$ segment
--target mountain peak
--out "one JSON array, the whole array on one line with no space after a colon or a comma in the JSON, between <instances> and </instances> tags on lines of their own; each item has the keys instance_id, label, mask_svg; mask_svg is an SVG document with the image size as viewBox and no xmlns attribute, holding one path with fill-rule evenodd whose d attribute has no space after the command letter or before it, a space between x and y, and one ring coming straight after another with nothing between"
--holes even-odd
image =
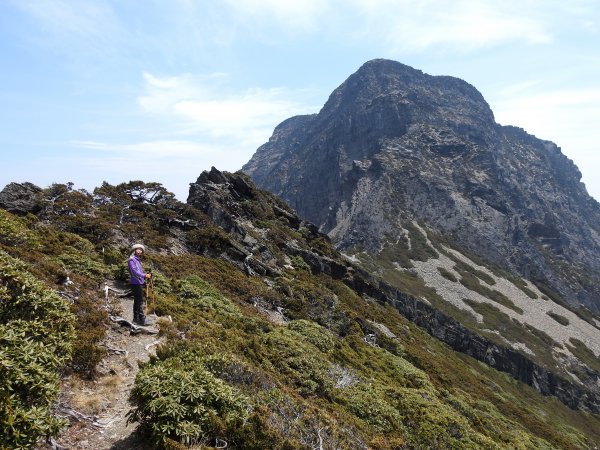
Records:
<instances>
[{"instance_id":1,"label":"mountain peak","mask_svg":"<svg viewBox=\"0 0 600 450\"><path fill-rule=\"evenodd\" d=\"M320 115L336 115L349 116L363 113L381 121L381 126L394 136L408 122L429 122L453 128L469 126L473 129L491 129L496 127L492 111L480 92L470 84L458 78L447 76L433 76L398 62L384 59L375 59L364 64L332 93L322 110Z\"/></svg>"},{"instance_id":2,"label":"mountain peak","mask_svg":"<svg viewBox=\"0 0 600 450\"><path fill-rule=\"evenodd\" d=\"M424 223L464 248L505 269L549 285L569 302L600 310L600 263L596 255L600 252L600 207L586 192L578 169L553 142L540 140L515 127L504 127L496 123L490 107L475 87L455 77L430 75L395 61L376 59L364 64L335 90L317 116L311 116L296 128L292 122L272 140L260 147L243 170L250 174L259 186L283 197L304 217L320 226L341 249L366 250L376 255L403 233L407 219ZM576 267L578 275L573 278L569 266Z\"/></svg>"}]
</instances>

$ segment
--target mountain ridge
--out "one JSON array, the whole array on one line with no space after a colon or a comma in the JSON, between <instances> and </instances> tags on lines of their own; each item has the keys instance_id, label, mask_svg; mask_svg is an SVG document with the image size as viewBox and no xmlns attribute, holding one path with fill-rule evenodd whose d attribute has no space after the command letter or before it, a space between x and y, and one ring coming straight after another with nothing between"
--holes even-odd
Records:
<instances>
[{"instance_id":1,"label":"mountain ridge","mask_svg":"<svg viewBox=\"0 0 600 450\"><path fill-rule=\"evenodd\" d=\"M578 169L553 142L541 140L516 127L499 125L482 95L470 84L453 77L428 75L394 61L374 60L365 64L335 90L318 114L284 122L274 133L274 138L260 147L242 170L251 175L258 185L281 196L302 216L316 223L342 250L363 249L375 254L395 239L402 228L400 217L422 221L467 249L504 268L551 287L568 302L600 311L600 262L596 256L600 250L600 204L587 194ZM576 270L568 271L569 263Z\"/></svg>"},{"instance_id":2,"label":"mountain ridge","mask_svg":"<svg viewBox=\"0 0 600 450\"><path fill-rule=\"evenodd\" d=\"M156 447L198 442L209 447L309 449L315 446L372 449L435 447L442 448L592 448L599 439L597 414L584 411L597 409L597 395L583 384L586 345L580 348L579 383L565 371L559 376L529 360L526 353L478 336L416 295L401 292L347 260L314 225L300 218L283 200L257 188L245 174L212 171L202 173L190 189L189 204L182 204L159 184L136 181L114 186L105 183L90 193L67 184L32 191L29 186L9 185L19 202L21 217L0 209L0 288L17 269L29 278L35 277L43 295L64 297L63 308L69 304L78 329L70 369L81 371L99 386L119 383L115 367L102 362L101 346L115 347L102 340L107 302L96 286L126 284L125 265L130 243L144 241L148 250L143 266L151 268L156 289L156 311L163 342L152 359L140 368L130 392L131 412L143 431L137 438ZM422 252L444 251L432 236L413 234L407 255L417 261ZM55 444L79 442L98 430L79 421L63 435L54 427ZM55 286L55 277L66 272L75 284L75 290ZM532 385L516 382L489 366L516 368L510 374ZM0 333L21 323L1 315ZM68 381L61 400L78 397ZM483 268L460 266L484 281ZM95 317L93 322L78 309L85 305ZM98 420L111 420L101 405ZM36 439L35 429L18 436ZM21 289L9 290L20 302ZM457 347L465 353L454 352L443 341ZM406 318L401 311L425 329L427 333ZM17 351L10 356L24 364ZM0 433L1 440L17 435ZM574 318L565 330L577 326Z\"/></svg>"}]
</instances>

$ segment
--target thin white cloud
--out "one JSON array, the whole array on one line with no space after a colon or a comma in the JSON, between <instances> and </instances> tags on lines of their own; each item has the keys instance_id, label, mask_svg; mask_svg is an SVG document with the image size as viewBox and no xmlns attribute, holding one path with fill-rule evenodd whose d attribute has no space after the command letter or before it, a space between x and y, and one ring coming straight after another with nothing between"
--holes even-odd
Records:
<instances>
[{"instance_id":1,"label":"thin white cloud","mask_svg":"<svg viewBox=\"0 0 600 450\"><path fill-rule=\"evenodd\" d=\"M504 97L513 96L532 88L541 83L541 80L525 80L515 84L503 87L498 91L497 95L500 97Z\"/></svg>"},{"instance_id":2,"label":"thin white cloud","mask_svg":"<svg viewBox=\"0 0 600 450\"><path fill-rule=\"evenodd\" d=\"M507 1L502 2L474 0L462 0L451 2L416 0L350 0L350 6L358 9L363 17L363 28L357 30L360 36L367 38L377 36L395 53L420 52L433 47L450 48L461 52L513 42L540 44L550 42L552 38L551 29L540 14L545 5L535 2L529 4L530 14L522 14L523 9L528 7L523 2Z\"/></svg>"},{"instance_id":3,"label":"thin white cloud","mask_svg":"<svg viewBox=\"0 0 600 450\"><path fill-rule=\"evenodd\" d=\"M123 35L119 19L107 2L72 1L64 0L18 0L11 3L26 14L38 24L37 33L31 37L43 45L55 45L59 43L68 47L79 47L84 46L90 49L99 49L114 44Z\"/></svg>"},{"instance_id":4,"label":"thin white cloud","mask_svg":"<svg viewBox=\"0 0 600 450\"><path fill-rule=\"evenodd\" d=\"M145 113L164 116L167 120L178 123L175 129L184 130L186 134L193 134L212 138L226 138L238 142L241 147L252 147L251 152L267 140L276 125L290 116L315 112L318 107L308 106L303 102L307 90L292 90L285 88L248 88L241 92L229 92L224 84L226 76L221 74L199 77L184 75L169 77L159 77L149 73L144 73L144 94L138 97L138 103Z\"/></svg>"},{"instance_id":5,"label":"thin white cloud","mask_svg":"<svg viewBox=\"0 0 600 450\"><path fill-rule=\"evenodd\" d=\"M90 150L94 152L111 153L118 153L122 155L126 158L168 158L184 156L196 156L219 152L219 148L205 145L194 142L181 140L164 140L141 142L125 144L119 144L90 141L79 141L75 140L71 142L71 146L81 149Z\"/></svg>"},{"instance_id":6,"label":"thin white cloud","mask_svg":"<svg viewBox=\"0 0 600 450\"><path fill-rule=\"evenodd\" d=\"M322 27L324 18L328 16L334 11L333 6L337 3L320 0L226 0L231 12L236 22L256 32L260 30L264 32L265 28L275 29L286 34L293 33L311 33L317 31Z\"/></svg>"},{"instance_id":7,"label":"thin white cloud","mask_svg":"<svg viewBox=\"0 0 600 450\"><path fill-rule=\"evenodd\" d=\"M238 147L221 144L207 144L183 140L160 140L129 143L110 143L94 141L71 141L72 156L63 156L59 157L47 156L36 162L52 168L53 179L63 182L67 180L74 181L80 187L92 190L104 181L115 184L133 179L142 179L146 181L159 181L182 201L187 198L189 183L194 181L202 171L216 165L221 170L237 171L247 157Z\"/></svg>"},{"instance_id":8,"label":"thin white cloud","mask_svg":"<svg viewBox=\"0 0 600 450\"><path fill-rule=\"evenodd\" d=\"M525 89L515 93L508 91L491 99L490 103L497 121L505 125L514 125L522 128L541 139L552 141L560 147L563 153L576 162L583 174L582 181L586 184L589 194L600 200L600 180L591 168L600 167L600 154L596 137L593 131L600 121L600 89L594 88L539 91L537 84L529 90Z\"/></svg>"},{"instance_id":9,"label":"thin white cloud","mask_svg":"<svg viewBox=\"0 0 600 450\"><path fill-rule=\"evenodd\" d=\"M595 124L600 123L600 89L593 88L589 89L574 89L538 92L527 92L527 90L514 93L509 90L491 99L490 102L496 118L499 123L521 127L543 139L555 140L557 144L562 145L557 139L561 137L569 141L577 140L579 142L586 136L592 137L590 131L595 129Z\"/></svg>"},{"instance_id":10,"label":"thin white cloud","mask_svg":"<svg viewBox=\"0 0 600 450\"><path fill-rule=\"evenodd\" d=\"M437 47L456 50L462 52L509 43L544 44L552 41L555 26L548 11L559 10L558 21L566 14L584 16L586 2L578 1L564 5L550 5L546 2L508 0L501 2L490 0L458 0L452 2L433 0L228 0L231 17L236 25L250 31L254 36L275 43L281 35L319 35L340 41L371 43L392 53L414 53Z\"/></svg>"}]
</instances>

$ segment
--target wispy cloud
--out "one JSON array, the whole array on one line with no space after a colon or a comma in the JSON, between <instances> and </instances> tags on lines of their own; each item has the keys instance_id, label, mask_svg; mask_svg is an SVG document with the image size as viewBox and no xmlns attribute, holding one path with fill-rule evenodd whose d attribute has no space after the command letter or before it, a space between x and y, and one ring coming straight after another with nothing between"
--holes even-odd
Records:
<instances>
[{"instance_id":1,"label":"wispy cloud","mask_svg":"<svg viewBox=\"0 0 600 450\"><path fill-rule=\"evenodd\" d=\"M460 0L449 2L433 0L228 0L231 15L238 26L246 28L254 34L268 38L268 31L277 30L278 34L288 35L293 34L305 36L318 33L329 38L345 41L371 42L375 45L387 47L391 52L418 52L434 47L452 48L463 52L513 42L537 44L550 43L553 39L554 24L548 21L547 10L561 8L541 1L525 1L509 0L501 2L485 0ZM577 1L562 7L568 15L576 14L583 8L576 8L583 2Z\"/></svg>"},{"instance_id":2,"label":"wispy cloud","mask_svg":"<svg viewBox=\"0 0 600 450\"><path fill-rule=\"evenodd\" d=\"M144 73L144 93L138 97L138 103L145 113L165 116L167 120L178 123L177 128L187 134L195 134L212 138L224 138L238 143L241 148L255 147L266 141L277 124L291 116L315 112L319 108L305 104L306 89L293 90L282 87L272 88L249 88L240 92L232 91L225 86L227 77L223 74L213 74L209 76L197 77L190 75L183 75L168 77L159 77L149 73Z\"/></svg>"},{"instance_id":3,"label":"wispy cloud","mask_svg":"<svg viewBox=\"0 0 600 450\"><path fill-rule=\"evenodd\" d=\"M199 156L218 152L221 148L204 145L196 142L181 140L162 140L131 143L108 143L92 141L79 141L75 140L70 143L72 147L96 152L109 153L118 153L124 158L169 158L187 156Z\"/></svg>"},{"instance_id":4,"label":"wispy cloud","mask_svg":"<svg viewBox=\"0 0 600 450\"><path fill-rule=\"evenodd\" d=\"M226 0L232 15L237 23L257 32L275 28L281 33L287 34L296 33L308 34L318 31L322 28L324 19L336 12L341 12L341 10L336 11L335 7L340 5L336 5L337 1L313 0Z\"/></svg>"},{"instance_id":5,"label":"wispy cloud","mask_svg":"<svg viewBox=\"0 0 600 450\"><path fill-rule=\"evenodd\" d=\"M109 5L103 2L76 2L65 0L20 0L11 2L16 6L31 15L41 26L45 31L60 34L72 34L80 36L86 36L93 35L98 37L115 28L117 23L116 17Z\"/></svg>"},{"instance_id":6,"label":"wispy cloud","mask_svg":"<svg viewBox=\"0 0 600 450\"><path fill-rule=\"evenodd\" d=\"M122 26L117 16L109 4L105 2L97 2L58 0L9 0L14 6L27 15L37 24L36 33L29 37L35 39L40 45L53 46L60 46L55 50L79 48L85 47L89 51L94 51L106 53L107 49L123 38Z\"/></svg>"},{"instance_id":7,"label":"wispy cloud","mask_svg":"<svg viewBox=\"0 0 600 450\"><path fill-rule=\"evenodd\" d=\"M351 0L350 5L358 9L364 18L362 29L356 30L364 37L379 36L394 52L418 52L434 47L451 48L462 52L512 42L532 43L536 44L550 42L552 38L551 30L538 14L519 14L526 6L521 2L510 1L498 2L475 0L462 0L451 2L406 0L402 1L394 0ZM540 4L535 7L541 12L544 5Z\"/></svg>"},{"instance_id":8,"label":"wispy cloud","mask_svg":"<svg viewBox=\"0 0 600 450\"><path fill-rule=\"evenodd\" d=\"M575 161L584 174L583 179L587 186L589 192L597 198L600 191L600 181L592 168L600 166L600 154L598 150L597 137L594 131L600 121L600 88L580 89L542 90L540 85L536 84L517 92L510 90L489 100L497 121L502 124L519 126L539 138L552 141L562 148L563 153Z\"/></svg>"},{"instance_id":9,"label":"wispy cloud","mask_svg":"<svg viewBox=\"0 0 600 450\"><path fill-rule=\"evenodd\" d=\"M506 94L496 96L490 100L496 119L500 123L519 126L543 139L556 140L556 133L560 131L562 139L571 142L580 142L583 137L592 137L591 131L600 120L600 89L596 88L589 89L571 89L540 91L524 90L516 92L509 89ZM556 142L560 145L566 145L568 142Z\"/></svg>"},{"instance_id":10,"label":"wispy cloud","mask_svg":"<svg viewBox=\"0 0 600 450\"><path fill-rule=\"evenodd\" d=\"M185 140L158 140L127 143L111 143L95 141L70 141L70 156L47 156L42 158L46 167L52 167L53 177L61 182L68 180L74 181L78 186L91 190L105 181L112 183L119 183L134 179L142 179L146 181L159 181L169 190L175 193L180 200L185 200L188 193L189 183L196 179L202 170L206 170L216 164L220 170L236 171L241 166L240 161L247 157L240 149L234 146L228 147L222 144L208 144Z\"/></svg>"}]
</instances>

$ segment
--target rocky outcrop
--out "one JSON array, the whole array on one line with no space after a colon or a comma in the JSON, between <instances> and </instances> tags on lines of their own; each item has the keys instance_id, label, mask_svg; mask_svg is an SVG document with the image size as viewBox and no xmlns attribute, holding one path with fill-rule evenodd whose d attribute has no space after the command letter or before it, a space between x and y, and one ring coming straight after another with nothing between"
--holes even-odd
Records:
<instances>
[{"instance_id":1,"label":"rocky outcrop","mask_svg":"<svg viewBox=\"0 0 600 450\"><path fill-rule=\"evenodd\" d=\"M548 285L571 304L584 304L596 312L600 310L600 205L588 195L577 168L554 143L538 139L519 128L499 125L481 94L472 86L458 78L430 75L393 61L375 60L365 64L333 92L319 114L289 119L276 128L271 139L259 149L243 169L262 187L284 198L300 215L316 224L331 237L339 249L365 249L375 254L388 242L396 240L406 220L417 220L488 261L535 281Z\"/></svg>"},{"instance_id":2,"label":"rocky outcrop","mask_svg":"<svg viewBox=\"0 0 600 450\"><path fill-rule=\"evenodd\" d=\"M203 171L195 183L191 183L187 203L209 216L212 221L228 234L223 243L216 247L223 248L220 256L228 259L251 275L261 275L278 276L288 260L282 259L278 248L284 244L285 233L277 239L266 238L267 230L254 227L253 222L260 221L265 222L274 221L289 231L302 233L308 241L321 237L326 239L312 223L303 220L283 201L257 188L250 178L242 173L221 172L214 167L209 171Z\"/></svg>"},{"instance_id":3,"label":"rocky outcrop","mask_svg":"<svg viewBox=\"0 0 600 450\"><path fill-rule=\"evenodd\" d=\"M23 215L30 213L34 214L40 211L41 207L36 194L40 193L42 189L28 182L22 184L13 182L5 186L3 190L0 193L0 207L14 214Z\"/></svg>"},{"instance_id":4,"label":"rocky outcrop","mask_svg":"<svg viewBox=\"0 0 600 450\"><path fill-rule=\"evenodd\" d=\"M353 264L336 252L325 254L309 243L326 238L312 223L303 220L283 202L257 188L245 174L221 172L214 168L208 172L203 172L190 187L188 203L202 210L233 237L222 255L251 275L277 276L284 267L273 255L279 251L288 257L300 257L308 266L313 274L325 274L343 282L354 291L365 298L391 305L403 315L430 334L448 345L453 349L468 355L531 386L544 395L554 396L571 408L600 413L600 394L597 374L590 375L595 381L591 387L576 384L541 366L513 348L495 343L466 328L456 320L437 310L419 298L409 295L378 279ZM260 236L252 224L258 220L280 223L288 230L281 240L274 241L268 235ZM306 240L291 239L294 233L300 233Z\"/></svg>"}]
</instances>

